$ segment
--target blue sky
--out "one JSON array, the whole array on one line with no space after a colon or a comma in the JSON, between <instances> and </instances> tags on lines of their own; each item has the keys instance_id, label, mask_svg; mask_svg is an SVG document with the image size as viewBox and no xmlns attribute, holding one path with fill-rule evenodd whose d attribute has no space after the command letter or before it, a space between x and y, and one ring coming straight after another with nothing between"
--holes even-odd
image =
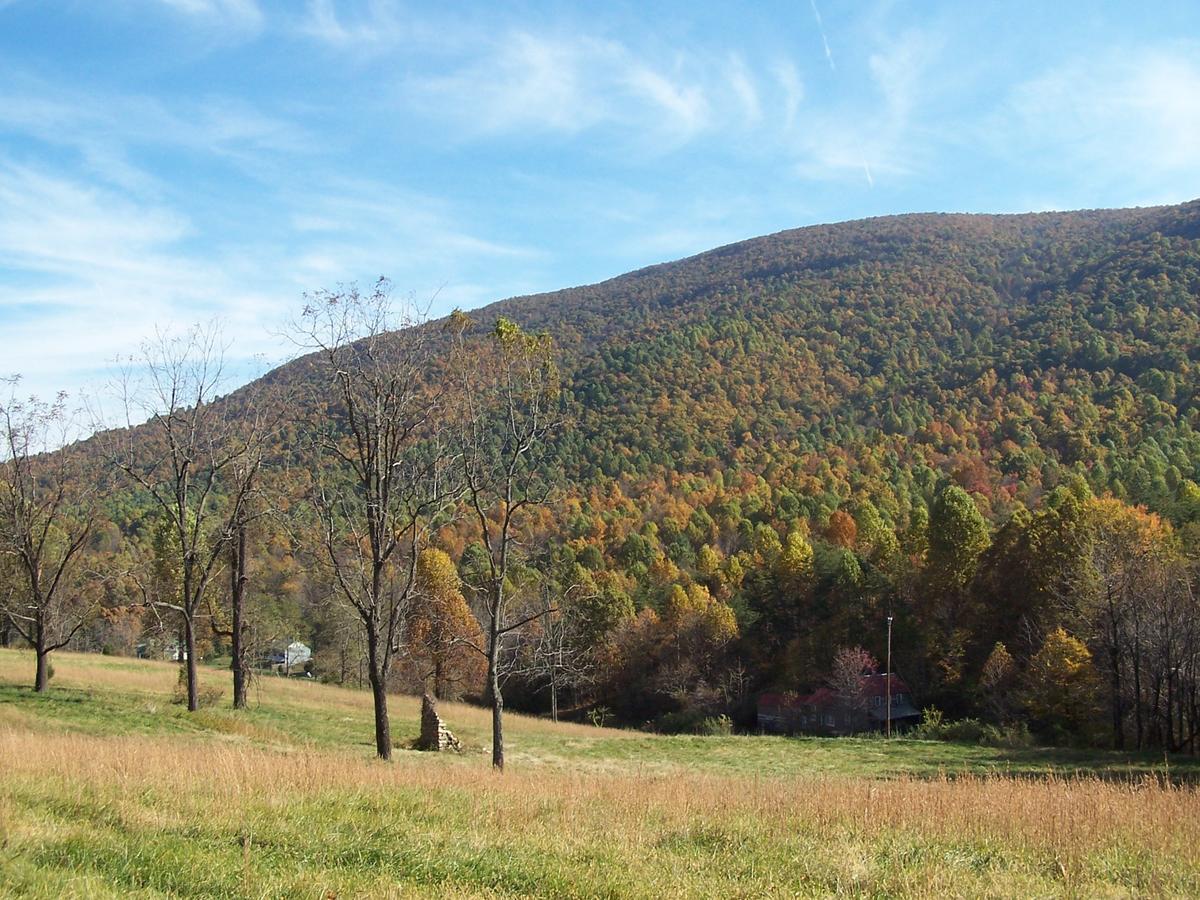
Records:
<instances>
[{"instance_id":1,"label":"blue sky","mask_svg":"<svg viewBox=\"0 0 1200 900\"><path fill-rule=\"evenodd\" d=\"M266 0L0 0L0 373L19 372L36 393L98 386L112 361L155 330L220 318L234 341L232 357L279 359L288 351L277 335L305 291L388 274L400 292L433 301L433 312L593 281L740 239L808 224L917 210L1003 212L1173 203L1200 196L1200 3L791 2L787 3L405 4L380 0L271 3Z\"/></svg>"}]
</instances>

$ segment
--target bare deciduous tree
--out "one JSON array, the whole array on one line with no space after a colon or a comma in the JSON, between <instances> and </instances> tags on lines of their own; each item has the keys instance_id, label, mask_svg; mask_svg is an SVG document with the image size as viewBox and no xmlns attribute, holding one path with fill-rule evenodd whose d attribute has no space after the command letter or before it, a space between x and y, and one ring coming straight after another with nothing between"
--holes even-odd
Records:
<instances>
[{"instance_id":1,"label":"bare deciduous tree","mask_svg":"<svg viewBox=\"0 0 1200 900\"><path fill-rule=\"evenodd\" d=\"M513 674L522 676L532 684L545 687L549 691L552 721L558 722L560 693L567 689L576 689L593 681L596 667L586 628L577 605L585 586L577 583L566 588L563 596L556 596L557 582L542 578L541 605L542 616L531 625L529 636L521 643L519 663Z\"/></svg>"},{"instance_id":2,"label":"bare deciduous tree","mask_svg":"<svg viewBox=\"0 0 1200 900\"><path fill-rule=\"evenodd\" d=\"M445 510L453 495L442 471L445 461L439 437L442 397L431 379L432 355L422 317L412 307L394 308L388 284L382 280L366 296L354 288L312 295L294 329L297 343L316 352L311 356L314 421L312 448L317 457L309 496L319 525L323 560L337 596L354 610L366 637L368 675L374 699L376 755L390 760L392 747L387 701L388 674L403 644L405 621L415 595L417 562L432 520Z\"/></svg>"},{"instance_id":3,"label":"bare deciduous tree","mask_svg":"<svg viewBox=\"0 0 1200 900\"><path fill-rule=\"evenodd\" d=\"M234 407L215 404L225 380L224 351L218 326L194 327L178 337L161 334L143 344L139 354L130 360L118 384L126 428L102 433L100 440L112 464L150 497L163 519L165 539L177 577L172 596L146 597L155 607L174 611L181 627L189 712L200 707L196 651L197 628L206 608L205 595L220 570L260 464L265 432L262 413L251 397L244 396ZM140 419L146 422L145 428L133 429Z\"/></svg>"},{"instance_id":4,"label":"bare deciduous tree","mask_svg":"<svg viewBox=\"0 0 1200 900\"><path fill-rule=\"evenodd\" d=\"M560 420L559 378L549 334L528 334L511 321L501 318L484 340L468 335L472 324L467 315L456 311L449 322L455 342L450 366L455 389L457 446L466 501L477 520L487 558L478 602L488 665L486 692L492 711L492 766L502 771L504 763L502 676L513 634L548 611L536 606L531 613L512 608L509 576L519 553L519 528L525 511L549 500L545 442Z\"/></svg>"},{"instance_id":5,"label":"bare deciduous tree","mask_svg":"<svg viewBox=\"0 0 1200 900\"><path fill-rule=\"evenodd\" d=\"M0 403L0 424L3 447L0 451L0 561L7 563L10 584L0 597L0 614L34 649L36 656L35 690L42 693L48 686L50 653L67 645L94 610L94 604L83 599L79 587L83 551L97 520L97 503L102 477L84 470L81 453L66 444L74 437L75 423L62 393L49 404L35 398L19 399L16 394L19 378L6 379L9 397Z\"/></svg>"}]
</instances>

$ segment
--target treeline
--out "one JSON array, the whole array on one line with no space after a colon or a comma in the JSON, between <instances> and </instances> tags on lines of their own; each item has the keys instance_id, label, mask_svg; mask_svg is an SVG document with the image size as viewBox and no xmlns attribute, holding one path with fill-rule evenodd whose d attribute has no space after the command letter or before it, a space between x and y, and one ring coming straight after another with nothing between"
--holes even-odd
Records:
<instances>
[{"instance_id":1,"label":"treeline","mask_svg":"<svg viewBox=\"0 0 1200 900\"><path fill-rule=\"evenodd\" d=\"M977 499L947 479L935 490L929 507L916 507L906 527L896 528L867 498L854 499L822 521L795 516L787 494L771 491L760 481L730 485L696 476L676 486L658 521L645 521L629 498L594 497L607 511L595 516L585 502L571 525L574 536L558 553L555 565L571 567L561 581L599 598L612 626L584 696L609 708L624 721L687 729L724 714L745 727L754 726L753 700L760 690L805 692L830 683L839 649L862 646L877 659L885 659L888 615L894 618L893 662L923 706L1000 725L1025 725L1042 741L1195 751L1199 710L1195 535L1197 487L1189 482L1182 487L1175 522L1108 496L1096 497L1081 479L1055 489L1033 511L1019 505L999 527L986 522Z\"/></svg>"}]
</instances>

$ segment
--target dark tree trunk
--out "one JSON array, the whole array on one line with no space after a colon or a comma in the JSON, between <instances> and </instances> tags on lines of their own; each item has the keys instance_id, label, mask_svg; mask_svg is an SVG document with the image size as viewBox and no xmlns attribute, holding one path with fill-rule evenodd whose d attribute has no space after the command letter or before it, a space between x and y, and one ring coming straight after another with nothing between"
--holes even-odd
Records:
<instances>
[{"instance_id":1,"label":"dark tree trunk","mask_svg":"<svg viewBox=\"0 0 1200 900\"><path fill-rule=\"evenodd\" d=\"M493 635L489 655L487 688L492 711L492 730L493 734L492 763L495 770L502 772L504 768L503 702L499 677L500 635Z\"/></svg>"},{"instance_id":2,"label":"dark tree trunk","mask_svg":"<svg viewBox=\"0 0 1200 900\"><path fill-rule=\"evenodd\" d=\"M1156 679L1154 687L1154 705L1159 723L1159 741L1164 748L1173 750L1174 736L1174 722L1172 708L1172 679L1169 673L1163 685L1163 679Z\"/></svg>"},{"instance_id":3,"label":"dark tree trunk","mask_svg":"<svg viewBox=\"0 0 1200 900\"><path fill-rule=\"evenodd\" d=\"M1140 750L1144 748L1145 732L1143 717L1143 701L1140 666L1139 651L1135 645L1133 656L1133 675L1134 681L1133 688L1136 740L1136 749Z\"/></svg>"},{"instance_id":4,"label":"dark tree trunk","mask_svg":"<svg viewBox=\"0 0 1200 900\"><path fill-rule=\"evenodd\" d=\"M232 618L231 650L232 654L231 664L233 680L233 705L235 709L245 709L247 705L247 678L244 639L244 601L247 578L245 571L246 547L246 533L244 525L240 524L237 530L237 540L233 547L233 558L231 592Z\"/></svg>"},{"instance_id":5,"label":"dark tree trunk","mask_svg":"<svg viewBox=\"0 0 1200 900\"><path fill-rule=\"evenodd\" d=\"M378 758L385 760L391 760L392 744L390 733L390 723L387 699L386 672L383 667L378 644L378 636L372 631L368 632L368 673L373 695L376 749Z\"/></svg>"},{"instance_id":6,"label":"dark tree trunk","mask_svg":"<svg viewBox=\"0 0 1200 900\"><path fill-rule=\"evenodd\" d=\"M1114 748L1121 751L1125 748L1124 719L1120 664L1120 658L1114 641L1110 648L1110 678L1111 706Z\"/></svg>"},{"instance_id":7,"label":"dark tree trunk","mask_svg":"<svg viewBox=\"0 0 1200 900\"><path fill-rule=\"evenodd\" d=\"M1124 750L1124 697L1121 691L1121 637L1112 608L1112 599L1109 598L1108 630L1109 656L1109 690L1112 695L1112 746L1118 750Z\"/></svg>"},{"instance_id":8,"label":"dark tree trunk","mask_svg":"<svg viewBox=\"0 0 1200 900\"><path fill-rule=\"evenodd\" d=\"M187 685L187 708L190 713L199 710L198 681L198 676L196 656L196 644L193 617L185 615L184 620L184 641L185 665Z\"/></svg>"},{"instance_id":9,"label":"dark tree trunk","mask_svg":"<svg viewBox=\"0 0 1200 900\"><path fill-rule=\"evenodd\" d=\"M1175 749L1182 751L1186 745L1188 738L1184 736L1187 734L1185 727L1184 703L1182 695L1182 687L1177 690L1176 704L1177 726L1177 731L1179 738L1179 746Z\"/></svg>"},{"instance_id":10,"label":"dark tree trunk","mask_svg":"<svg viewBox=\"0 0 1200 900\"><path fill-rule=\"evenodd\" d=\"M1189 739L1189 748L1191 753L1195 754L1197 749L1196 744L1198 733L1198 728L1200 728L1200 706L1197 702L1197 694L1194 682L1190 692L1189 706L1189 721L1191 728L1191 733Z\"/></svg>"},{"instance_id":11,"label":"dark tree trunk","mask_svg":"<svg viewBox=\"0 0 1200 900\"><path fill-rule=\"evenodd\" d=\"M36 693L42 693L48 689L49 677L49 637L47 633L45 605L42 601L37 580L40 576L40 567L33 576L32 593L35 609L32 625L32 643L36 658L35 682L34 687Z\"/></svg>"},{"instance_id":12,"label":"dark tree trunk","mask_svg":"<svg viewBox=\"0 0 1200 900\"><path fill-rule=\"evenodd\" d=\"M42 646L36 647L36 666L35 683L34 688L37 693L45 692L48 688L49 680L49 661L50 653Z\"/></svg>"}]
</instances>

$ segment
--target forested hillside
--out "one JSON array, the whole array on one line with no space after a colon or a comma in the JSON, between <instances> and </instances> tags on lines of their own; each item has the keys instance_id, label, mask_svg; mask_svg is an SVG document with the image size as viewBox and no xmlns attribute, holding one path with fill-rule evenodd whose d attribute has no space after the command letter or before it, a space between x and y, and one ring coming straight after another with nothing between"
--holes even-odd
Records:
<instances>
[{"instance_id":1,"label":"forested hillside","mask_svg":"<svg viewBox=\"0 0 1200 900\"><path fill-rule=\"evenodd\" d=\"M753 695L763 689L802 691L830 683L840 648L862 647L882 661L888 614L895 616L894 667L912 684L918 701L1008 728L1018 721L1055 740L1195 748L1200 677L1192 560L1200 550L1200 438L1197 433L1200 344L1200 206L1200 200L1178 207L1011 216L913 215L801 229L758 238L586 287L503 301L471 315L488 325L501 316L553 338L566 425L549 435L555 492L524 525L514 591L551 589L570 625L555 639L572 645L572 665L514 664L509 693L525 708L548 709L550 683L573 711L666 728L753 726ZM352 680L361 650L288 529L263 522L251 574L264 633L310 638L323 676ZM434 543L453 569L438 590L470 599L485 567L478 528L464 517L442 522ZM143 504L129 491L114 500L104 553L132 552L153 543ZM448 694L478 694L479 666L444 648L411 648L410 686L427 656L442 653ZM276 448L271 461L285 486L302 459L299 425ZM82 639L127 650L135 638L113 638L114 612ZM283 385L309 377L302 359L268 376ZM533 636L511 652L536 655L548 631L535 624Z\"/></svg>"},{"instance_id":2,"label":"forested hillside","mask_svg":"<svg viewBox=\"0 0 1200 900\"><path fill-rule=\"evenodd\" d=\"M1190 428L1200 275L1200 203L1167 209L1016 216L908 216L797 230L746 242L590 287L501 303L483 312L509 315L528 327L548 327L560 342L581 426L564 454L577 478L643 477L724 468L747 469L785 487L801 486L811 513L829 512L848 491L868 490L900 513L942 472L959 471L962 484L1001 503L1013 495L1028 499L1078 465L1093 485L1145 504L1166 503L1174 486L1165 482L1172 465L1188 476L1196 448Z\"/></svg>"}]
</instances>

